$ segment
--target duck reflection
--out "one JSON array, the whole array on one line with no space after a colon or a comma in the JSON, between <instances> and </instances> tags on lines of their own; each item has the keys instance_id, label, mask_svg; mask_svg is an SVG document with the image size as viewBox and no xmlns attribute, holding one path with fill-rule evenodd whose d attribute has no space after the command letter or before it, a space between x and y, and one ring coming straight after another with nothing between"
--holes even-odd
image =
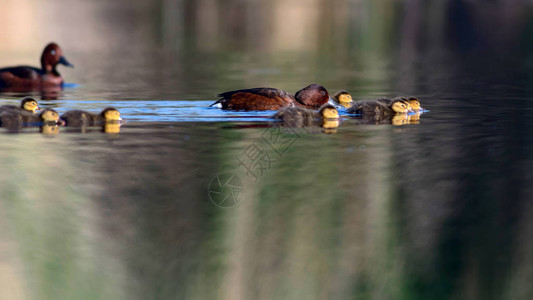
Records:
<instances>
[{"instance_id":1,"label":"duck reflection","mask_svg":"<svg viewBox=\"0 0 533 300\"><path fill-rule=\"evenodd\" d=\"M110 121L108 122L106 122L102 128L102 132L110 134L116 134L120 133L120 128L122 124L122 122L116 121L117 122Z\"/></svg>"},{"instance_id":2,"label":"duck reflection","mask_svg":"<svg viewBox=\"0 0 533 300\"><path fill-rule=\"evenodd\" d=\"M59 132L59 125L45 124L40 127L40 131L38 131L44 135L51 136L57 135Z\"/></svg>"}]
</instances>

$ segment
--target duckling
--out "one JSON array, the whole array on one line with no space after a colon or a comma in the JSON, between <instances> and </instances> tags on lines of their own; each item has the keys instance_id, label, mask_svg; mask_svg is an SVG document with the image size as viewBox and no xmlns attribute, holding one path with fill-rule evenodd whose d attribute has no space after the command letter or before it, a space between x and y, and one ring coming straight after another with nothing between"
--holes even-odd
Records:
<instances>
[{"instance_id":1,"label":"duckling","mask_svg":"<svg viewBox=\"0 0 533 300\"><path fill-rule=\"evenodd\" d=\"M37 115L26 111L20 110L7 110L0 112L0 126L10 128L20 128L26 126L40 126L46 124L55 125L60 124L59 115L55 110L47 108Z\"/></svg>"},{"instance_id":2,"label":"duckling","mask_svg":"<svg viewBox=\"0 0 533 300\"><path fill-rule=\"evenodd\" d=\"M310 126L314 125L316 120L320 118L322 125L327 124L327 126L332 126L332 122L336 121L338 127L338 123L339 115L337 109L333 105L326 103L320 107L318 111L310 110L298 107L291 107L283 109L277 112L272 118L273 118L282 122L283 126L290 127L303 127Z\"/></svg>"},{"instance_id":3,"label":"duckling","mask_svg":"<svg viewBox=\"0 0 533 300\"><path fill-rule=\"evenodd\" d=\"M0 106L0 111L10 110L27 111L36 114L39 109L40 111L40 107L38 105L37 101L30 97L26 97L21 100L21 104L20 106L10 105L6 105Z\"/></svg>"},{"instance_id":4,"label":"duckling","mask_svg":"<svg viewBox=\"0 0 533 300\"><path fill-rule=\"evenodd\" d=\"M100 114L96 114L81 110L74 110L68 111L61 116L61 119L65 122L66 126L75 127L81 127L103 125L108 122L113 123L119 123L122 119L118 110L112 107L108 107L103 110Z\"/></svg>"},{"instance_id":5,"label":"duckling","mask_svg":"<svg viewBox=\"0 0 533 300\"><path fill-rule=\"evenodd\" d=\"M410 97L406 100L408 101L410 105L412 110L416 112L424 111L423 110L423 108L422 108L418 99L414 97Z\"/></svg>"},{"instance_id":6,"label":"duckling","mask_svg":"<svg viewBox=\"0 0 533 300\"><path fill-rule=\"evenodd\" d=\"M382 99L374 101L362 101L357 103L346 111L351 114L359 114L364 116L374 116L376 119L381 118L383 119L388 118L392 118L396 114L401 114L409 112L409 106L401 99L397 99L391 100L387 105L388 99Z\"/></svg>"},{"instance_id":7,"label":"duckling","mask_svg":"<svg viewBox=\"0 0 533 300\"><path fill-rule=\"evenodd\" d=\"M397 97L393 99L387 98L381 98L376 100L376 101L386 105L390 105L394 100L399 100L408 106L408 110L409 112L412 111L410 104L407 98L403 97Z\"/></svg>"},{"instance_id":8,"label":"duckling","mask_svg":"<svg viewBox=\"0 0 533 300\"><path fill-rule=\"evenodd\" d=\"M346 91L344 90L339 90L334 96L335 102L345 107L345 108L349 108L352 106L353 102L352 96Z\"/></svg>"}]
</instances>

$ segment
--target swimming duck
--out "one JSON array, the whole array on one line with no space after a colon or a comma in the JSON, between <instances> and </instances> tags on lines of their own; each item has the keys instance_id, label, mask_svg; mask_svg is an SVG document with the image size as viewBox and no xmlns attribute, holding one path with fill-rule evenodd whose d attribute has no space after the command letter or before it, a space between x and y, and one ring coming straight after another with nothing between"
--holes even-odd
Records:
<instances>
[{"instance_id":1,"label":"swimming duck","mask_svg":"<svg viewBox=\"0 0 533 300\"><path fill-rule=\"evenodd\" d=\"M118 110L112 107L104 108L100 114L96 114L81 110L72 110L68 111L61 116L61 120L64 121L66 126L75 127L79 127L94 126L103 125L106 123L119 123L122 119Z\"/></svg>"},{"instance_id":2,"label":"swimming duck","mask_svg":"<svg viewBox=\"0 0 533 300\"><path fill-rule=\"evenodd\" d=\"M287 92L274 88L259 88L245 89L226 92L219 94L220 99L210 106L220 105L222 109L233 110L278 110L287 107L299 107L313 109L317 109L322 105L327 103L330 98L328 92L323 86L316 84L312 84L297 92L294 96Z\"/></svg>"},{"instance_id":3,"label":"swimming duck","mask_svg":"<svg viewBox=\"0 0 533 300\"><path fill-rule=\"evenodd\" d=\"M43 110L42 110L40 114L34 114L30 112L20 110L7 110L0 112L0 126L10 128L19 128L27 126L42 126L43 124L56 125L61 123L59 119L59 114L53 109L48 108Z\"/></svg>"},{"instance_id":4,"label":"swimming duck","mask_svg":"<svg viewBox=\"0 0 533 300\"><path fill-rule=\"evenodd\" d=\"M335 102L347 108L351 107L353 104L353 100L351 95L346 91L344 90L340 90L342 91L338 91L334 96Z\"/></svg>"},{"instance_id":5,"label":"swimming duck","mask_svg":"<svg viewBox=\"0 0 533 300\"><path fill-rule=\"evenodd\" d=\"M333 105L326 103L320 107L318 111L311 110L299 107L291 107L285 108L277 112L272 118L282 122L283 126L290 127L303 127L310 126L314 125L317 120L320 120L322 126L326 125L326 127L337 127L338 123L339 115L337 109ZM332 125L336 122L336 126Z\"/></svg>"},{"instance_id":6,"label":"swimming duck","mask_svg":"<svg viewBox=\"0 0 533 300\"><path fill-rule=\"evenodd\" d=\"M379 99L381 100L369 101L362 101L357 103L346 111L351 114L359 114L365 116L373 116L381 118L390 118L398 113L405 113L409 112L409 106L401 99L395 99L389 102L384 100L389 100L387 99Z\"/></svg>"},{"instance_id":7,"label":"swimming duck","mask_svg":"<svg viewBox=\"0 0 533 300\"><path fill-rule=\"evenodd\" d=\"M6 105L0 106L0 111L8 110L12 110L27 111L33 113L37 113L38 110L40 110L37 101L30 97L26 97L21 100L21 102L20 106L12 105Z\"/></svg>"},{"instance_id":8,"label":"swimming duck","mask_svg":"<svg viewBox=\"0 0 533 300\"><path fill-rule=\"evenodd\" d=\"M412 110L416 112L424 111L423 110L423 108L422 108L418 99L414 97L410 97L406 99L408 101L410 105Z\"/></svg>"},{"instance_id":9,"label":"swimming duck","mask_svg":"<svg viewBox=\"0 0 533 300\"><path fill-rule=\"evenodd\" d=\"M50 43L45 48L41 57L41 68L25 66L8 67L0 69L0 88L21 87L29 89L38 87L42 88L46 86L59 86L63 84L63 80L56 69L57 65L60 64L70 67L74 66L69 63L63 55L62 49L55 43Z\"/></svg>"}]
</instances>

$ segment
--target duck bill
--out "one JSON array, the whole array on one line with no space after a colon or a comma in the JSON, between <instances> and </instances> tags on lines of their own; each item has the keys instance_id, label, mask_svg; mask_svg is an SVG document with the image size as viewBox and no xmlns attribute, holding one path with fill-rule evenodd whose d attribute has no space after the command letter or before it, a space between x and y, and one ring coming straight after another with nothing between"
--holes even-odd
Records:
<instances>
[{"instance_id":1,"label":"duck bill","mask_svg":"<svg viewBox=\"0 0 533 300\"><path fill-rule=\"evenodd\" d=\"M67 59L63 56L61 56L58 62L60 64L64 65L68 67L74 67L71 63L67 61Z\"/></svg>"},{"instance_id":2,"label":"duck bill","mask_svg":"<svg viewBox=\"0 0 533 300\"><path fill-rule=\"evenodd\" d=\"M34 109L37 111L41 111L42 109L38 106Z\"/></svg>"}]
</instances>

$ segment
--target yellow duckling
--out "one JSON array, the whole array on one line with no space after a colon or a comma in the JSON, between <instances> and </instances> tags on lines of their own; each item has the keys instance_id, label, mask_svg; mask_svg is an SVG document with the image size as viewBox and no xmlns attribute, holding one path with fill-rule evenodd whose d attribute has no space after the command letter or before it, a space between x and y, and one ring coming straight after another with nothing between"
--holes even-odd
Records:
<instances>
[{"instance_id":1,"label":"yellow duckling","mask_svg":"<svg viewBox=\"0 0 533 300\"><path fill-rule=\"evenodd\" d=\"M345 107L345 108L349 108L353 105L353 101L352 97L347 91L343 90L339 91L334 95L335 102Z\"/></svg>"},{"instance_id":2,"label":"yellow duckling","mask_svg":"<svg viewBox=\"0 0 533 300\"><path fill-rule=\"evenodd\" d=\"M418 112L423 110L418 99L414 97L409 97L407 100L409 103L413 111Z\"/></svg>"},{"instance_id":3,"label":"yellow duckling","mask_svg":"<svg viewBox=\"0 0 533 300\"><path fill-rule=\"evenodd\" d=\"M40 126L48 124L49 125L56 125L61 123L59 119L59 114L55 110L47 108L43 110L40 114L36 115L32 113L26 111L18 110L7 110L0 112L0 124L2 127L13 128L20 128L26 126Z\"/></svg>"},{"instance_id":4,"label":"yellow duckling","mask_svg":"<svg viewBox=\"0 0 533 300\"><path fill-rule=\"evenodd\" d=\"M337 109L333 105L329 104L325 104L320 107L318 111L315 111L298 107L291 107L283 109L277 112L272 118L273 118L282 122L283 126L292 127L303 127L315 125L317 120L321 121L321 126L334 127L338 126L339 115Z\"/></svg>"},{"instance_id":5,"label":"yellow duckling","mask_svg":"<svg viewBox=\"0 0 533 300\"><path fill-rule=\"evenodd\" d=\"M38 105L37 101L30 97L26 97L21 100L21 104L20 106L12 105L6 105L0 106L0 112L3 111L8 110L27 111L35 114L40 109Z\"/></svg>"},{"instance_id":6,"label":"yellow duckling","mask_svg":"<svg viewBox=\"0 0 533 300\"><path fill-rule=\"evenodd\" d=\"M353 114L358 114L364 116L373 116L377 118L392 118L396 114L404 114L410 111L410 106L400 99L394 99L389 102L382 99L374 101L362 101L355 104L354 106L347 110L348 113Z\"/></svg>"},{"instance_id":7,"label":"yellow duckling","mask_svg":"<svg viewBox=\"0 0 533 300\"><path fill-rule=\"evenodd\" d=\"M68 111L61 116L61 118L65 123L66 126L75 127L98 126L107 123L120 123L122 119L118 110L111 107L109 107L104 109L100 114L96 114L81 110L74 110Z\"/></svg>"}]
</instances>

